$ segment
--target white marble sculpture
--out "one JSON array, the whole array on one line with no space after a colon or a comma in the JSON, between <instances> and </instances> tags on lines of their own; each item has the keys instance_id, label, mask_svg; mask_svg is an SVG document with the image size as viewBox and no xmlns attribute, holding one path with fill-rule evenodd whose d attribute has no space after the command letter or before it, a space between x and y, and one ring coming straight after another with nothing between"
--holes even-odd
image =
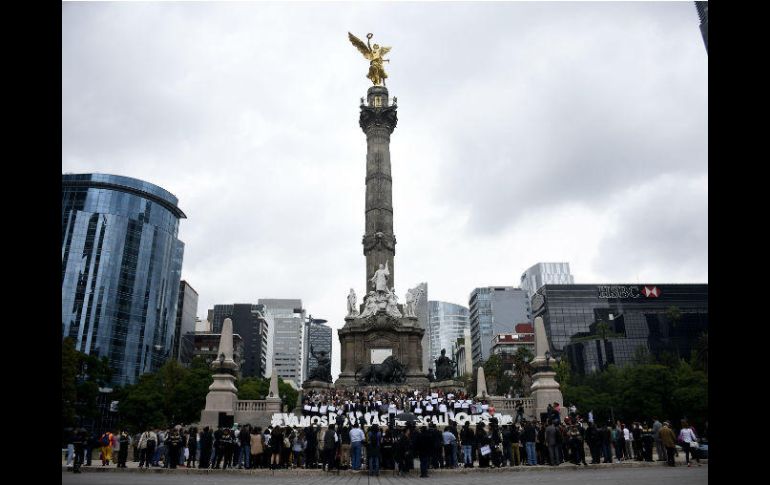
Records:
<instances>
[{"instance_id":1,"label":"white marble sculpture","mask_svg":"<svg viewBox=\"0 0 770 485\"><path fill-rule=\"evenodd\" d=\"M387 296L387 300L386 313L392 317L401 318L402 314L398 308L398 298L395 292L395 288L392 288L389 292Z\"/></svg>"},{"instance_id":2,"label":"white marble sculpture","mask_svg":"<svg viewBox=\"0 0 770 485\"><path fill-rule=\"evenodd\" d=\"M416 310L417 303L422 295L424 291L420 288L414 288L409 290L408 289L405 299L405 303L406 303L404 312L406 317L417 317Z\"/></svg>"},{"instance_id":3,"label":"white marble sculpture","mask_svg":"<svg viewBox=\"0 0 770 485\"><path fill-rule=\"evenodd\" d=\"M389 290L387 285L388 281L388 277L390 273L388 266L388 261L386 261L385 265L380 264L378 269L370 280L375 286L375 290L379 292L383 292L387 293Z\"/></svg>"},{"instance_id":4,"label":"white marble sculpture","mask_svg":"<svg viewBox=\"0 0 770 485\"><path fill-rule=\"evenodd\" d=\"M352 287L348 296L347 295L348 313L348 317L357 316L359 312L356 307L357 299L355 292Z\"/></svg>"},{"instance_id":5,"label":"white marble sculpture","mask_svg":"<svg viewBox=\"0 0 770 485\"><path fill-rule=\"evenodd\" d=\"M376 314L378 310L378 304L375 292L371 291L365 298L365 307L363 312L359 316L359 318L364 318Z\"/></svg>"}]
</instances>

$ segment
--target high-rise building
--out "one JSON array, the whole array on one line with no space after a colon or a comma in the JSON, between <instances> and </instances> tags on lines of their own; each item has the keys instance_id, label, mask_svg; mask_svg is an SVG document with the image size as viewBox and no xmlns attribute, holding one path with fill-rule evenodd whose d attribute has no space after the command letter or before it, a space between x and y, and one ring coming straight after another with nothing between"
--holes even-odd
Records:
<instances>
[{"instance_id":1,"label":"high-rise building","mask_svg":"<svg viewBox=\"0 0 770 485\"><path fill-rule=\"evenodd\" d=\"M219 357L219 346L221 339L221 333L203 332L194 332L185 334L181 337L184 342L183 349L184 351L180 359L182 364L189 365L195 357L203 357L207 364L210 364ZM240 364L244 358L244 343L242 338L239 334L233 333L233 357L234 361ZM240 366L236 374L238 378L243 377L242 370L244 369Z\"/></svg>"},{"instance_id":2,"label":"high-rise building","mask_svg":"<svg viewBox=\"0 0 770 485\"><path fill-rule=\"evenodd\" d=\"M474 289L470 296L469 302L472 343L472 358L474 367L478 366L489 358L491 343L494 335L502 333L512 333L516 324L531 321L530 301L525 290L508 286L509 287L487 287Z\"/></svg>"},{"instance_id":3,"label":"high-rise building","mask_svg":"<svg viewBox=\"0 0 770 485\"><path fill-rule=\"evenodd\" d=\"M465 331L470 329L469 310L463 306L451 303L439 301L428 301L428 327L425 334L429 334L430 345L424 352L430 354L430 366L435 372L435 361L440 355L442 348L446 351L447 355L452 356L458 338L462 338Z\"/></svg>"},{"instance_id":4,"label":"high-rise building","mask_svg":"<svg viewBox=\"0 0 770 485\"><path fill-rule=\"evenodd\" d=\"M317 359L311 354L311 350L317 354L321 351L326 351L328 359L332 359L332 328L322 323L316 323L312 322L306 324L305 329L305 341L307 342L306 349L304 369L304 376L306 380L309 375L310 371L318 365Z\"/></svg>"},{"instance_id":5,"label":"high-rise building","mask_svg":"<svg viewBox=\"0 0 770 485\"><path fill-rule=\"evenodd\" d=\"M472 343L470 329L465 329L462 338L458 338L454 350L454 358L457 364L457 377L460 377L472 374L473 370L472 356L471 353Z\"/></svg>"},{"instance_id":6,"label":"high-rise building","mask_svg":"<svg viewBox=\"0 0 770 485\"><path fill-rule=\"evenodd\" d=\"M624 366L646 355L659 357L665 353L688 359L700 336L708 330L708 284L611 284L607 285L544 285L532 299L533 315L542 317L551 352L556 356L566 356L573 371L582 374L600 371L610 364Z\"/></svg>"},{"instance_id":7,"label":"high-rise building","mask_svg":"<svg viewBox=\"0 0 770 485\"><path fill-rule=\"evenodd\" d=\"M287 381L291 380L299 387L304 380L304 357L307 351L307 346L304 329L306 316L300 299L258 299L259 304L264 305L267 312L271 314L275 326L274 331L272 355L273 365L279 377Z\"/></svg>"},{"instance_id":8,"label":"high-rise building","mask_svg":"<svg viewBox=\"0 0 770 485\"><path fill-rule=\"evenodd\" d=\"M492 355L500 355L503 365L503 370L515 372L513 356L518 352L520 348L524 348L530 351L533 358L535 355L535 338L533 325L529 323L522 323L515 325L514 333L494 335L490 351Z\"/></svg>"},{"instance_id":9,"label":"high-rise building","mask_svg":"<svg viewBox=\"0 0 770 485\"><path fill-rule=\"evenodd\" d=\"M211 313L212 317L212 333L221 333L223 323L226 318L231 318L233 325L233 332L239 334L243 340L243 354L240 363L240 370L243 377L266 377L268 345L269 324L263 316L265 309L264 305L258 304L246 303L242 304L229 304L215 305Z\"/></svg>"},{"instance_id":10,"label":"high-rise building","mask_svg":"<svg viewBox=\"0 0 770 485\"><path fill-rule=\"evenodd\" d=\"M557 262L553 263L538 263L528 269L521 275L520 288L526 290L530 300L540 287L546 284L574 284L574 278L570 272L569 263L565 262Z\"/></svg>"},{"instance_id":11,"label":"high-rise building","mask_svg":"<svg viewBox=\"0 0 770 485\"><path fill-rule=\"evenodd\" d=\"M708 52L708 1L696 1L695 3L697 11L699 16L700 22L700 28L704 42L707 52Z\"/></svg>"},{"instance_id":12,"label":"high-rise building","mask_svg":"<svg viewBox=\"0 0 770 485\"><path fill-rule=\"evenodd\" d=\"M172 358L179 361L182 351L182 346L186 343L181 337L186 334L195 332L197 316L198 294L184 279L180 283L175 327L173 353ZM191 350L187 349L188 353Z\"/></svg>"},{"instance_id":13,"label":"high-rise building","mask_svg":"<svg viewBox=\"0 0 770 485\"><path fill-rule=\"evenodd\" d=\"M141 374L155 371L174 354L175 327L184 245L177 237L180 218L186 217L177 205L177 198L162 188L144 181L128 177L104 174L62 174L62 337L74 338L76 349L87 354L108 358L113 373L112 385L121 386L135 382Z\"/></svg>"}]
</instances>

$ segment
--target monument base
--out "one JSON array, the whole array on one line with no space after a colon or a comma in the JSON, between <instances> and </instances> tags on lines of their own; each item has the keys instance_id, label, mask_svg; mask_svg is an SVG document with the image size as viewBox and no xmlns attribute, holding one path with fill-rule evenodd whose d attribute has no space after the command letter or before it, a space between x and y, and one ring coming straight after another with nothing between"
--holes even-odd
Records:
<instances>
[{"instance_id":1,"label":"monument base","mask_svg":"<svg viewBox=\"0 0 770 485\"><path fill-rule=\"evenodd\" d=\"M305 392L312 391L324 392L334 388L332 384L324 381L312 380L307 380L301 384L301 391Z\"/></svg>"},{"instance_id":2,"label":"monument base","mask_svg":"<svg viewBox=\"0 0 770 485\"><path fill-rule=\"evenodd\" d=\"M440 390L445 393L461 391L465 391L464 383L462 381L451 379L447 379L442 381L437 381L431 382L429 386L431 390Z\"/></svg>"},{"instance_id":3,"label":"monument base","mask_svg":"<svg viewBox=\"0 0 770 485\"><path fill-rule=\"evenodd\" d=\"M237 394L237 390L234 384L236 378L229 374L213 374L214 381L209 387L209 392L206 397L206 405L201 414L200 426L208 426L214 429L219 428L221 412L227 417L235 416L236 401L238 401Z\"/></svg>"},{"instance_id":4,"label":"monument base","mask_svg":"<svg viewBox=\"0 0 770 485\"><path fill-rule=\"evenodd\" d=\"M549 404L552 405L556 401L563 407L564 403L559 384L555 380L556 373L549 368L542 368L533 375L533 383L531 387L531 396L534 400L534 410L536 418L539 419L542 413L546 412Z\"/></svg>"}]
</instances>

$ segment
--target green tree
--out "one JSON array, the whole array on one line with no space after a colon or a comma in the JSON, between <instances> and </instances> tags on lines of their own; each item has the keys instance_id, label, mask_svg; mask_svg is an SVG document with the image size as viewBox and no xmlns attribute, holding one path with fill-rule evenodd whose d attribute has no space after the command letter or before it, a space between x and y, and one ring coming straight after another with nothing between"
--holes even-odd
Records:
<instances>
[{"instance_id":1,"label":"green tree","mask_svg":"<svg viewBox=\"0 0 770 485\"><path fill-rule=\"evenodd\" d=\"M492 354L483 364L484 374L488 392L492 394L498 394L498 384L501 380L504 372L502 358L497 354Z\"/></svg>"},{"instance_id":2,"label":"green tree","mask_svg":"<svg viewBox=\"0 0 770 485\"><path fill-rule=\"evenodd\" d=\"M694 354L694 358L693 360L695 367L708 373L708 331L704 331L700 336L697 341L695 345Z\"/></svg>"},{"instance_id":3,"label":"green tree","mask_svg":"<svg viewBox=\"0 0 770 485\"><path fill-rule=\"evenodd\" d=\"M653 364L653 359L646 345L640 345L635 348L633 359L634 364L640 365Z\"/></svg>"},{"instance_id":4,"label":"green tree","mask_svg":"<svg viewBox=\"0 0 770 485\"><path fill-rule=\"evenodd\" d=\"M78 353L75 348L73 339L67 337L62 342L62 427L73 427L77 425L76 420L77 386L78 364Z\"/></svg>"},{"instance_id":5,"label":"green tree","mask_svg":"<svg viewBox=\"0 0 770 485\"><path fill-rule=\"evenodd\" d=\"M606 341L608 336L611 332L611 329L608 323L604 321L599 321L596 325L596 333L602 340Z\"/></svg>"},{"instance_id":6,"label":"green tree","mask_svg":"<svg viewBox=\"0 0 770 485\"><path fill-rule=\"evenodd\" d=\"M669 306L665 311L665 315L671 324L673 328L676 328L682 318L682 314L681 309L677 306Z\"/></svg>"}]
</instances>

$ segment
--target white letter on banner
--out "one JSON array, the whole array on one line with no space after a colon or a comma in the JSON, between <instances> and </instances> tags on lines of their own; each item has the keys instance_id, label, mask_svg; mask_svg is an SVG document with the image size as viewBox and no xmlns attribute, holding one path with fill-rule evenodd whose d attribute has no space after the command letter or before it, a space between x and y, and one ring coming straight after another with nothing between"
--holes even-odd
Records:
<instances>
[{"instance_id":1,"label":"white letter on banner","mask_svg":"<svg viewBox=\"0 0 770 485\"><path fill-rule=\"evenodd\" d=\"M312 416L310 422L311 420L311 424L319 425L317 424L319 424L321 420L320 417L316 416Z\"/></svg>"},{"instance_id":2,"label":"white letter on banner","mask_svg":"<svg viewBox=\"0 0 770 485\"><path fill-rule=\"evenodd\" d=\"M282 426L281 418L282 420L281 414L273 414L271 420L271 426L275 427L276 426Z\"/></svg>"},{"instance_id":3,"label":"white letter on banner","mask_svg":"<svg viewBox=\"0 0 770 485\"><path fill-rule=\"evenodd\" d=\"M310 426L311 420L310 416L303 416L301 417L300 418L300 422L299 426L303 427L304 428Z\"/></svg>"},{"instance_id":4,"label":"white letter on banner","mask_svg":"<svg viewBox=\"0 0 770 485\"><path fill-rule=\"evenodd\" d=\"M328 427L328 418L325 416L323 416L320 421L320 426L323 427Z\"/></svg>"},{"instance_id":5,"label":"white letter on banner","mask_svg":"<svg viewBox=\"0 0 770 485\"><path fill-rule=\"evenodd\" d=\"M468 419L468 414L464 412L459 412L455 414L455 420L461 427Z\"/></svg>"}]
</instances>

